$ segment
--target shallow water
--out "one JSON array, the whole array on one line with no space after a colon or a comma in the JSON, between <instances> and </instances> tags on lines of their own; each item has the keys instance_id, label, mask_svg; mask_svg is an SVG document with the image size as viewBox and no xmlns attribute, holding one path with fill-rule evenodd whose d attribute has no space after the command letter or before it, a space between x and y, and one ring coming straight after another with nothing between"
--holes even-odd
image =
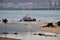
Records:
<instances>
[{"instance_id":1,"label":"shallow water","mask_svg":"<svg viewBox=\"0 0 60 40\"><path fill-rule=\"evenodd\" d=\"M38 31L42 31L43 29L43 28L31 26L31 24L25 23L7 23L5 28L5 24L4 23L0 23L0 32L5 32L3 31L10 32L24 32L22 33L27 32L29 32L31 30L33 32Z\"/></svg>"},{"instance_id":2,"label":"shallow water","mask_svg":"<svg viewBox=\"0 0 60 40\"><path fill-rule=\"evenodd\" d=\"M35 33L40 32L45 32L45 30L43 28L39 27L34 27L30 25L26 25L21 23L8 23L5 28L4 23L0 23L0 31L1 33L4 32L8 32L9 34L0 34L0 37L3 37L14 38L26 40L60 40L60 34L56 34L58 35L56 37L52 37L48 36L48 37L36 35L32 35ZM16 32L18 32L18 34L13 34Z\"/></svg>"}]
</instances>

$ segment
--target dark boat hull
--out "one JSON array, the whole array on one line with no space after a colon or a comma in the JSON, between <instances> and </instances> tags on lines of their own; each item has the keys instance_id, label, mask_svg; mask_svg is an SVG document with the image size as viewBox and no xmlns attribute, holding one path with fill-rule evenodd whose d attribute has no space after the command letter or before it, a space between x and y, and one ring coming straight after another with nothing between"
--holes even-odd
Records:
<instances>
[{"instance_id":1,"label":"dark boat hull","mask_svg":"<svg viewBox=\"0 0 60 40\"><path fill-rule=\"evenodd\" d=\"M23 20L26 21L36 21L36 19L32 19L30 20Z\"/></svg>"}]
</instances>

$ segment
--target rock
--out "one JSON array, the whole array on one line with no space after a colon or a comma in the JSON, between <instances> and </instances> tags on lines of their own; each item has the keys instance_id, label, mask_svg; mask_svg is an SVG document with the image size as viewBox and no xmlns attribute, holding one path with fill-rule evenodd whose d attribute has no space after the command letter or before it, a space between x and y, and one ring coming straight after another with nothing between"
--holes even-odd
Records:
<instances>
[{"instance_id":1,"label":"rock","mask_svg":"<svg viewBox=\"0 0 60 40\"><path fill-rule=\"evenodd\" d=\"M60 26L60 21L59 22L58 20L57 25Z\"/></svg>"}]
</instances>

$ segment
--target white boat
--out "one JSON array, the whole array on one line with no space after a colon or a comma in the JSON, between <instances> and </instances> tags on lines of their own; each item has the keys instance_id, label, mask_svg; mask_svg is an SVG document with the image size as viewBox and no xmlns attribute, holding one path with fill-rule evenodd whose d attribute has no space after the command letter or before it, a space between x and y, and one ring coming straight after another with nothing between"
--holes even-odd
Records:
<instances>
[{"instance_id":1,"label":"white boat","mask_svg":"<svg viewBox=\"0 0 60 40\"><path fill-rule=\"evenodd\" d=\"M36 21L36 18L32 17L30 14L26 14L22 19L24 21ZM21 21L21 20L20 19L20 21Z\"/></svg>"}]
</instances>

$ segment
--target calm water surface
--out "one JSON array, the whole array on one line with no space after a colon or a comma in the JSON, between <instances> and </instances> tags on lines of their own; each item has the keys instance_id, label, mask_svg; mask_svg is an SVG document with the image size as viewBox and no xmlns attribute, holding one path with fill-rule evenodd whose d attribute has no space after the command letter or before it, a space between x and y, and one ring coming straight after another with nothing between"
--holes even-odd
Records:
<instances>
[{"instance_id":1,"label":"calm water surface","mask_svg":"<svg viewBox=\"0 0 60 40\"><path fill-rule=\"evenodd\" d=\"M60 10L0 10L0 19L4 18L8 18L10 20L18 20L23 19L21 18L25 16L23 15L30 14L36 18L37 20L44 21L52 22L55 21L59 21L60 19Z\"/></svg>"}]
</instances>

